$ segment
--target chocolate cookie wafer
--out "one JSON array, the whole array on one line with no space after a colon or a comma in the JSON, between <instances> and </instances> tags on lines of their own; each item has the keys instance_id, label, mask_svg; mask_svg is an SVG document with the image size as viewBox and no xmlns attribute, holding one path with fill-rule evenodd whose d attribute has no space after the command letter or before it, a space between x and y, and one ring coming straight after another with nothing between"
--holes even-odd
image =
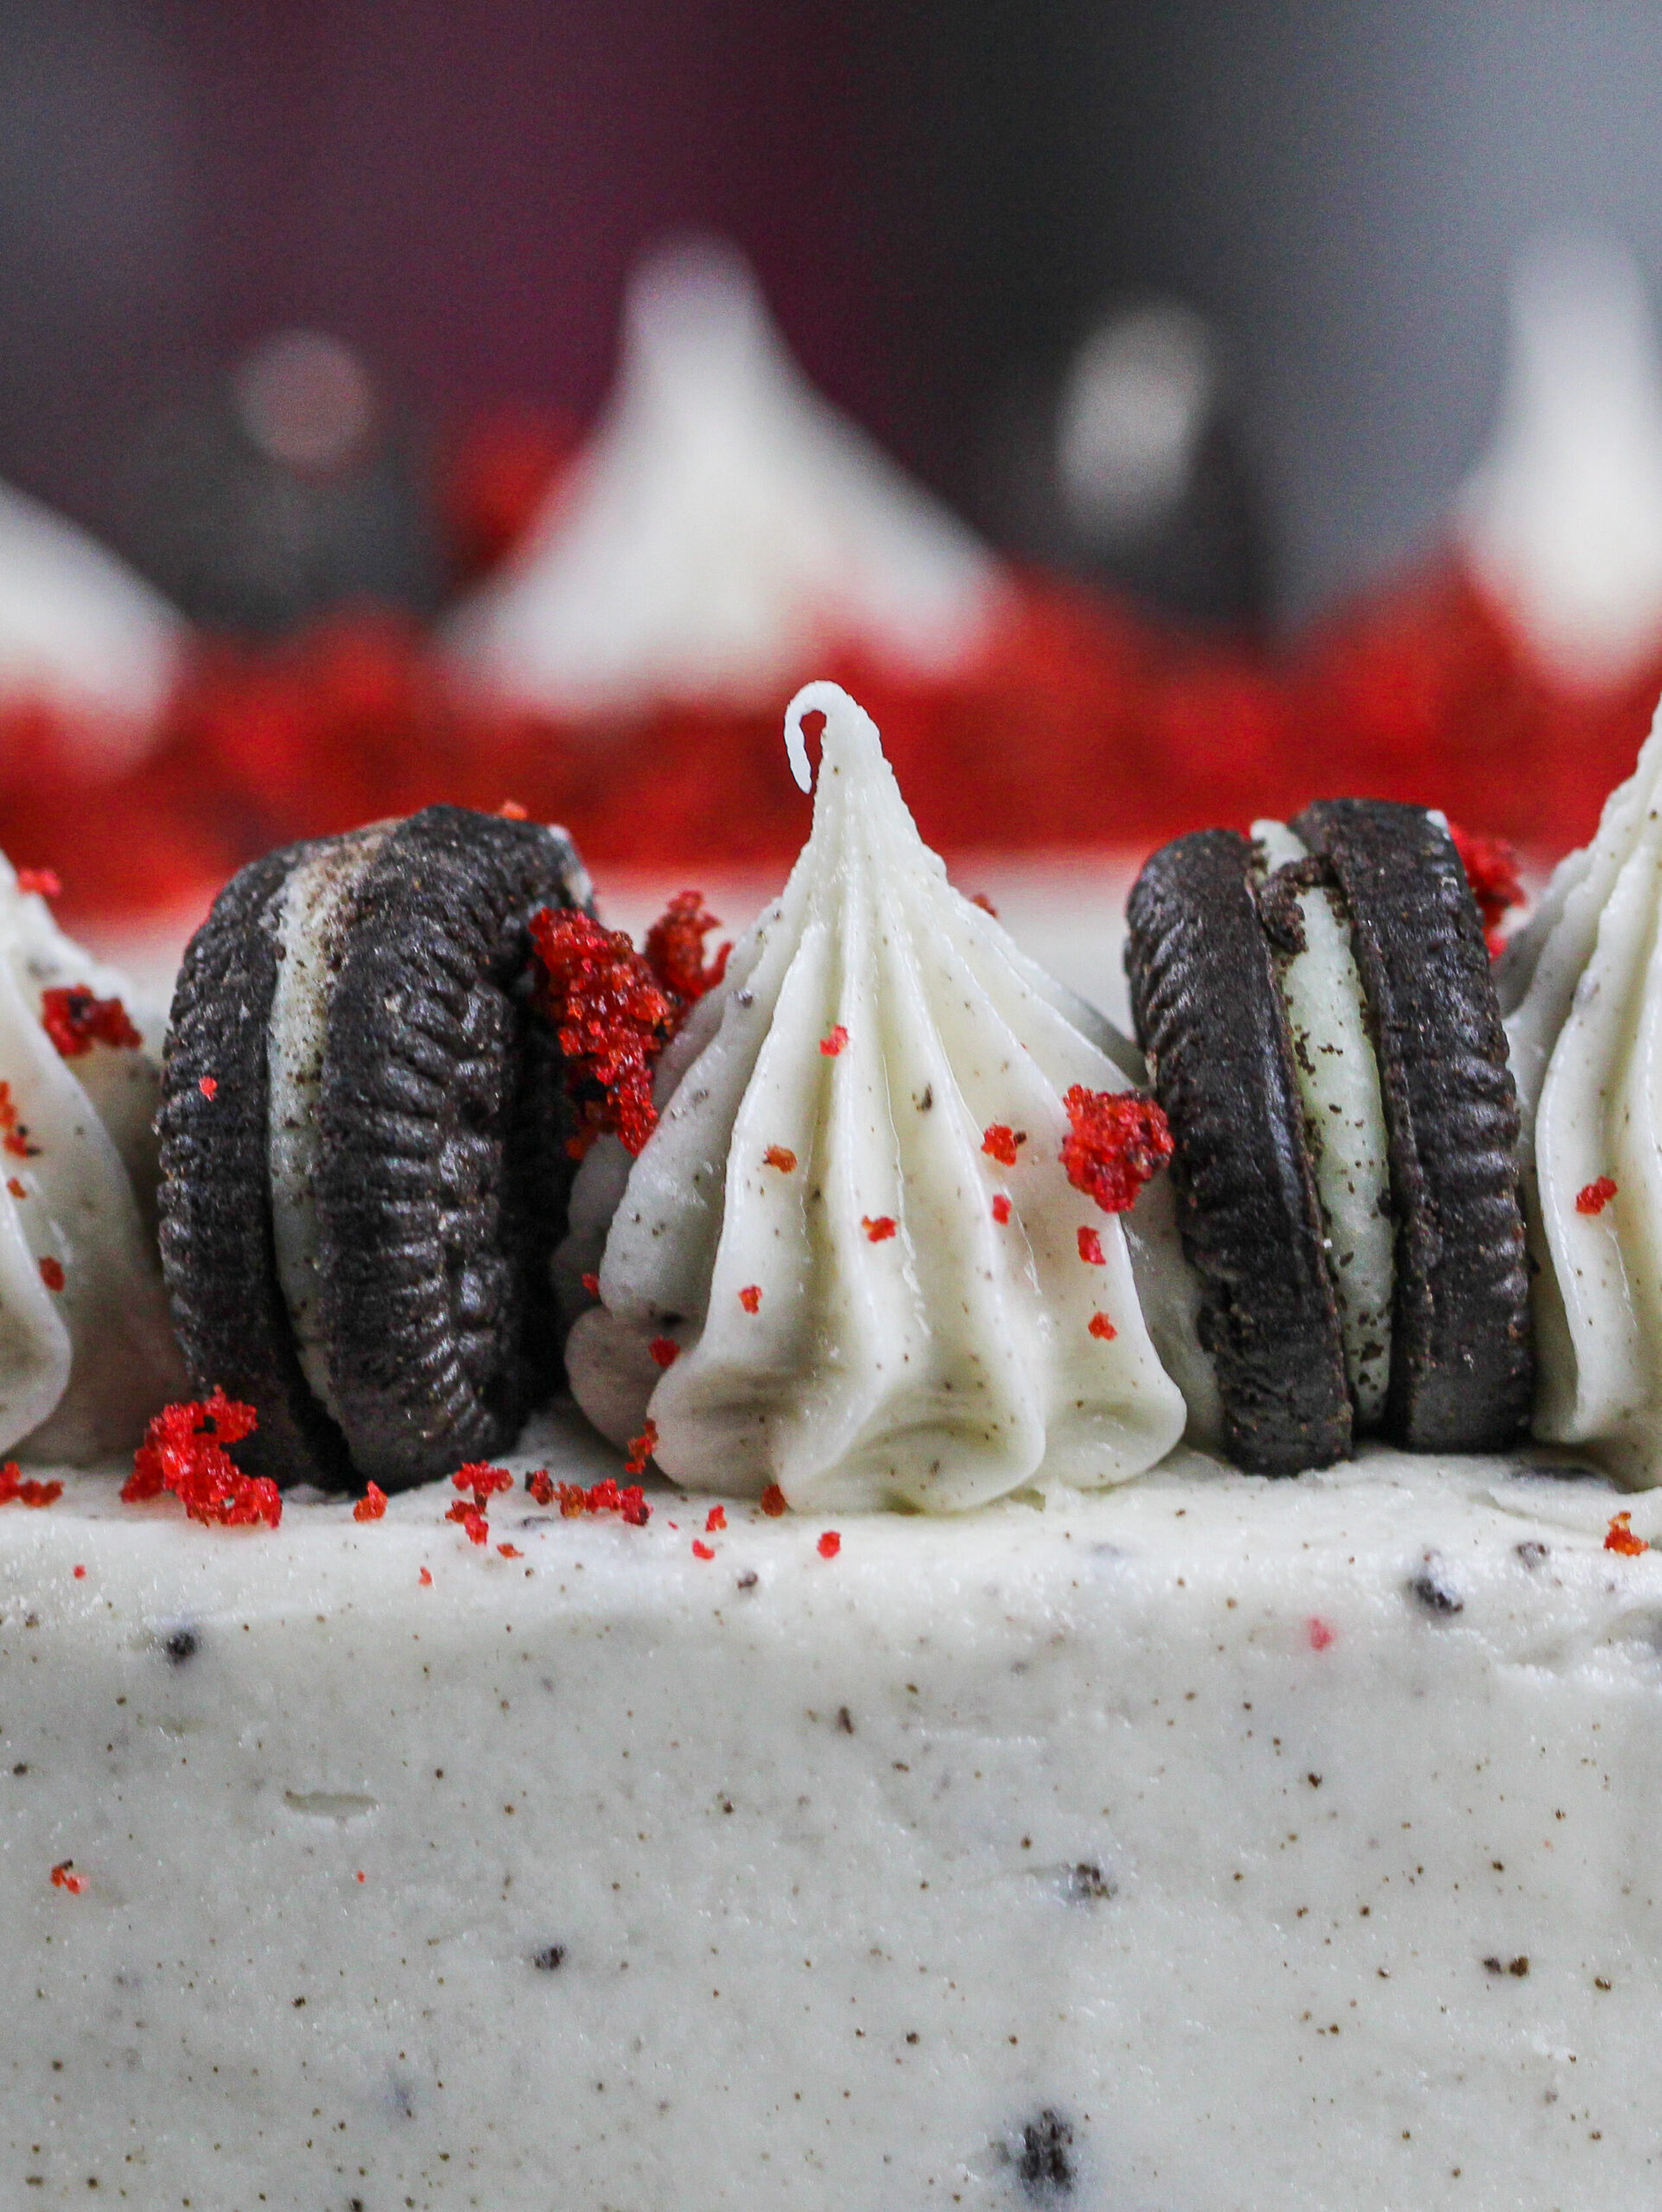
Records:
<instances>
[{"instance_id":1,"label":"chocolate cookie wafer","mask_svg":"<svg viewBox=\"0 0 1662 2212\"><path fill-rule=\"evenodd\" d=\"M237 1452L251 1470L334 1486L356 1476L400 1487L505 1448L557 1368L546 1261L564 1224L570 1126L555 1039L533 1007L528 920L539 907L588 903L587 880L563 831L436 806L404 821L286 849L236 878L189 949L175 1005L161 1115L162 1254L181 1344L198 1389L220 1385L258 1407L262 1426Z\"/></svg>"}]
</instances>

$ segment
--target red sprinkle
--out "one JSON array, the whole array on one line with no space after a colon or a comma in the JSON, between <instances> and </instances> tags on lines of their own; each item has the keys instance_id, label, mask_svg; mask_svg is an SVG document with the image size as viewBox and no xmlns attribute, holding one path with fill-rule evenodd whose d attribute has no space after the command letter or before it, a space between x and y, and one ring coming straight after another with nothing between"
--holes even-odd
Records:
<instances>
[{"instance_id":1,"label":"red sprinkle","mask_svg":"<svg viewBox=\"0 0 1662 2212\"><path fill-rule=\"evenodd\" d=\"M995 1195L991 1202L991 1212L995 1222L1001 1226L1008 1224L1011 1217L1011 1201L1008 1194L999 1193Z\"/></svg>"},{"instance_id":2,"label":"red sprinkle","mask_svg":"<svg viewBox=\"0 0 1662 2212\"><path fill-rule=\"evenodd\" d=\"M523 1553L510 1542L500 1542L496 1548L500 1554L509 1559L519 1559L524 1556Z\"/></svg>"},{"instance_id":3,"label":"red sprinkle","mask_svg":"<svg viewBox=\"0 0 1662 2212\"><path fill-rule=\"evenodd\" d=\"M714 1548L695 1537L691 1543L691 1550L695 1557L705 1561L712 1560L716 1555Z\"/></svg>"},{"instance_id":4,"label":"red sprinkle","mask_svg":"<svg viewBox=\"0 0 1662 2212\"><path fill-rule=\"evenodd\" d=\"M492 1466L485 1463L468 1463L452 1475L452 1484L459 1491L473 1491L475 1503L483 1508L490 1497L507 1491L513 1487L513 1478L507 1471Z\"/></svg>"},{"instance_id":5,"label":"red sprinkle","mask_svg":"<svg viewBox=\"0 0 1662 2212\"><path fill-rule=\"evenodd\" d=\"M607 930L581 910L543 908L531 918L530 935L543 971L539 1003L555 1029L566 1064L566 1083L577 1110L577 1131L567 1142L573 1157L581 1157L600 1134L614 1130L630 1154L638 1156L656 1125L657 1113L652 1096L652 1069L677 1023L677 1007L624 933Z\"/></svg>"},{"instance_id":6,"label":"red sprinkle","mask_svg":"<svg viewBox=\"0 0 1662 2212\"><path fill-rule=\"evenodd\" d=\"M202 1096L210 1102L215 1098L219 1086L217 1078L211 1075L205 1075L199 1079L198 1088Z\"/></svg>"},{"instance_id":7,"label":"red sprinkle","mask_svg":"<svg viewBox=\"0 0 1662 2212\"><path fill-rule=\"evenodd\" d=\"M73 1568L73 1577L77 1580L86 1579L87 1571L85 1564L76 1564Z\"/></svg>"},{"instance_id":8,"label":"red sprinkle","mask_svg":"<svg viewBox=\"0 0 1662 2212\"><path fill-rule=\"evenodd\" d=\"M61 893L61 882L55 871L49 868L26 868L17 869L16 880L19 891L24 893L34 893L48 898L55 898Z\"/></svg>"},{"instance_id":9,"label":"red sprinkle","mask_svg":"<svg viewBox=\"0 0 1662 2212\"><path fill-rule=\"evenodd\" d=\"M169 1491L179 1497L188 1516L207 1525L239 1526L262 1523L275 1529L282 1516L282 1499L274 1481L245 1475L224 1448L248 1436L258 1425L254 1408L226 1398L217 1387L207 1401L171 1403L149 1422L144 1441L135 1453L133 1471L121 1493L124 1503L144 1502Z\"/></svg>"},{"instance_id":10,"label":"red sprinkle","mask_svg":"<svg viewBox=\"0 0 1662 2212\"><path fill-rule=\"evenodd\" d=\"M1307 1622L1307 1634L1309 1642L1312 1650L1320 1651L1325 1649L1334 1642L1335 1632L1329 1624L1319 1617L1312 1617Z\"/></svg>"},{"instance_id":11,"label":"red sprinkle","mask_svg":"<svg viewBox=\"0 0 1662 2212\"><path fill-rule=\"evenodd\" d=\"M819 1052L829 1058L839 1055L848 1042L848 1033L844 1026L838 1024L833 1027L819 1043Z\"/></svg>"},{"instance_id":12,"label":"red sprinkle","mask_svg":"<svg viewBox=\"0 0 1662 2212\"><path fill-rule=\"evenodd\" d=\"M580 1278L582 1287L591 1297L599 1298L600 1289L597 1274L593 1272L584 1272Z\"/></svg>"},{"instance_id":13,"label":"red sprinkle","mask_svg":"<svg viewBox=\"0 0 1662 2212\"><path fill-rule=\"evenodd\" d=\"M1469 833L1451 821L1448 826L1481 918L1492 958L1502 949L1498 926L1507 911L1523 903L1525 896L1519 873L1518 855L1511 844L1502 838L1479 833Z\"/></svg>"},{"instance_id":14,"label":"red sprinkle","mask_svg":"<svg viewBox=\"0 0 1662 2212\"><path fill-rule=\"evenodd\" d=\"M40 1276L46 1287L53 1293L60 1293L65 1287L66 1277L61 1263L53 1255L42 1255L37 1262Z\"/></svg>"},{"instance_id":15,"label":"red sprinkle","mask_svg":"<svg viewBox=\"0 0 1662 2212\"><path fill-rule=\"evenodd\" d=\"M73 1871L73 1859L67 1859L53 1866L50 1873L51 1885L77 1897L87 1888L86 1878Z\"/></svg>"},{"instance_id":16,"label":"red sprinkle","mask_svg":"<svg viewBox=\"0 0 1662 2212\"><path fill-rule=\"evenodd\" d=\"M1095 1228L1086 1225L1080 1225L1077 1232L1078 1249L1080 1260L1087 1264L1105 1265L1105 1259L1098 1232Z\"/></svg>"},{"instance_id":17,"label":"red sprinkle","mask_svg":"<svg viewBox=\"0 0 1662 2212\"><path fill-rule=\"evenodd\" d=\"M838 1532L828 1530L821 1535L818 1541L817 1550L822 1558L830 1560L837 1556L841 1550L842 1538Z\"/></svg>"},{"instance_id":18,"label":"red sprinkle","mask_svg":"<svg viewBox=\"0 0 1662 2212\"><path fill-rule=\"evenodd\" d=\"M663 988L685 1009L723 980L732 944L724 942L710 964L704 964L704 938L719 925L717 918L705 910L701 892L685 890L672 899L662 916L648 928L643 948L646 961Z\"/></svg>"},{"instance_id":19,"label":"red sprinkle","mask_svg":"<svg viewBox=\"0 0 1662 2212\"><path fill-rule=\"evenodd\" d=\"M739 1303L747 1313L754 1315L759 1311L762 1293L760 1286L751 1285L741 1288L737 1294Z\"/></svg>"},{"instance_id":20,"label":"red sprinkle","mask_svg":"<svg viewBox=\"0 0 1662 2212\"><path fill-rule=\"evenodd\" d=\"M424 1587L432 1586L433 1579L430 1570L423 1565L418 1571L418 1585Z\"/></svg>"},{"instance_id":21,"label":"red sprinkle","mask_svg":"<svg viewBox=\"0 0 1662 2212\"><path fill-rule=\"evenodd\" d=\"M764 1154L764 1164L786 1173L793 1172L797 1165L797 1158L793 1151L782 1146L769 1146Z\"/></svg>"},{"instance_id":22,"label":"red sprinkle","mask_svg":"<svg viewBox=\"0 0 1662 2212\"><path fill-rule=\"evenodd\" d=\"M544 1507L553 1503L556 1494L554 1482L545 1469L530 1472L525 1478L525 1486L536 1503Z\"/></svg>"},{"instance_id":23,"label":"red sprinkle","mask_svg":"<svg viewBox=\"0 0 1662 2212\"><path fill-rule=\"evenodd\" d=\"M1027 1132L1014 1130L1007 1125L992 1124L984 1131L982 1151L1003 1166L1016 1166L1019 1147L1027 1141Z\"/></svg>"},{"instance_id":24,"label":"red sprinkle","mask_svg":"<svg viewBox=\"0 0 1662 2212\"><path fill-rule=\"evenodd\" d=\"M1105 1341L1113 1341L1117 1337L1118 1332L1107 1315L1098 1310L1092 1315L1088 1324L1088 1332L1092 1337Z\"/></svg>"},{"instance_id":25,"label":"red sprinkle","mask_svg":"<svg viewBox=\"0 0 1662 2212\"><path fill-rule=\"evenodd\" d=\"M29 1129L20 1120L9 1083L0 1079L0 1140L6 1152L20 1158L35 1157L40 1149L28 1142Z\"/></svg>"},{"instance_id":26,"label":"red sprinkle","mask_svg":"<svg viewBox=\"0 0 1662 2212\"><path fill-rule=\"evenodd\" d=\"M658 1431L655 1422L649 1418L640 1435L630 1441L625 1465L625 1471L633 1475L643 1473L658 1442Z\"/></svg>"},{"instance_id":27,"label":"red sprinkle","mask_svg":"<svg viewBox=\"0 0 1662 2212\"><path fill-rule=\"evenodd\" d=\"M140 1048L143 1042L118 996L99 1000L86 986L48 988L41 995L41 1021L50 1039L63 1058L83 1057L99 1042L119 1048Z\"/></svg>"},{"instance_id":28,"label":"red sprinkle","mask_svg":"<svg viewBox=\"0 0 1662 2212\"><path fill-rule=\"evenodd\" d=\"M788 1511L788 1503L780 1487L775 1483L771 1483L764 1489L760 1500L761 1510L769 1517L780 1517Z\"/></svg>"},{"instance_id":29,"label":"red sprinkle","mask_svg":"<svg viewBox=\"0 0 1662 2212\"><path fill-rule=\"evenodd\" d=\"M386 1494L373 1480L368 1482L365 1497L355 1503L353 1510L354 1522L364 1522L378 1520L385 1516L387 1502Z\"/></svg>"},{"instance_id":30,"label":"red sprinkle","mask_svg":"<svg viewBox=\"0 0 1662 2212\"><path fill-rule=\"evenodd\" d=\"M1583 1187L1577 1192L1575 1202L1576 1212L1588 1216L1597 1216L1618 1192L1618 1185L1609 1176L1602 1176Z\"/></svg>"},{"instance_id":31,"label":"red sprinkle","mask_svg":"<svg viewBox=\"0 0 1662 2212\"><path fill-rule=\"evenodd\" d=\"M725 1529L728 1525L724 1508L717 1503L710 1509L705 1525L706 1533L711 1533Z\"/></svg>"},{"instance_id":32,"label":"red sprinkle","mask_svg":"<svg viewBox=\"0 0 1662 2212\"><path fill-rule=\"evenodd\" d=\"M54 1503L64 1492L61 1480L43 1481L22 1478L16 1462L8 1461L0 1465L0 1506L15 1502L29 1508L43 1509Z\"/></svg>"},{"instance_id":33,"label":"red sprinkle","mask_svg":"<svg viewBox=\"0 0 1662 2212\"><path fill-rule=\"evenodd\" d=\"M1623 1511L1614 1516L1609 1522L1603 1541L1603 1548L1627 1556L1637 1556L1650 1548L1648 1542L1631 1530L1631 1511Z\"/></svg>"},{"instance_id":34,"label":"red sprinkle","mask_svg":"<svg viewBox=\"0 0 1662 2212\"><path fill-rule=\"evenodd\" d=\"M876 1243L886 1241L895 1236L897 1226L895 1217L883 1216L876 1217L863 1217L862 1224L869 1242Z\"/></svg>"},{"instance_id":35,"label":"red sprinkle","mask_svg":"<svg viewBox=\"0 0 1662 2212\"><path fill-rule=\"evenodd\" d=\"M365 1884L366 1880L366 1873L362 1870L358 1870L355 1876L356 1881L360 1884Z\"/></svg>"},{"instance_id":36,"label":"red sprinkle","mask_svg":"<svg viewBox=\"0 0 1662 2212\"><path fill-rule=\"evenodd\" d=\"M1156 1101L1137 1093L1094 1092L1077 1084L1069 1089L1064 1101L1071 1128L1059 1155L1072 1185L1111 1213L1130 1210L1143 1186L1171 1159L1175 1145L1166 1116Z\"/></svg>"},{"instance_id":37,"label":"red sprinkle","mask_svg":"<svg viewBox=\"0 0 1662 2212\"><path fill-rule=\"evenodd\" d=\"M471 1543L481 1548L488 1541L489 1528L487 1516L476 1504L465 1501L457 1501L449 1507L444 1517L447 1522L455 1522L464 1529Z\"/></svg>"},{"instance_id":38,"label":"red sprinkle","mask_svg":"<svg viewBox=\"0 0 1662 2212\"><path fill-rule=\"evenodd\" d=\"M639 1484L619 1485L614 1478L606 1478L586 1490L580 1484L554 1481L544 1470L527 1477L527 1487L538 1503L545 1506L557 1503L563 1518L615 1512L629 1525L645 1525L652 1511Z\"/></svg>"},{"instance_id":39,"label":"red sprinkle","mask_svg":"<svg viewBox=\"0 0 1662 2212\"><path fill-rule=\"evenodd\" d=\"M25 1186L16 1175L8 1177L7 1186L10 1192L14 1198L21 1200L26 1198L29 1194Z\"/></svg>"},{"instance_id":40,"label":"red sprinkle","mask_svg":"<svg viewBox=\"0 0 1662 2212\"><path fill-rule=\"evenodd\" d=\"M504 799L495 810L498 818L521 823L529 819L528 809L519 802L510 799Z\"/></svg>"},{"instance_id":41,"label":"red sprinkle","mask_svg":"<svg viewBox=\"0 0 1662 2212\"><path fill-rule=\"evenodd\" d=\"M651 1356L659 1369L668 1369L678 1357L681 1348L676 1341L662 1335L650 1339L648 1349Z\"/></svg>"}]
</instances>

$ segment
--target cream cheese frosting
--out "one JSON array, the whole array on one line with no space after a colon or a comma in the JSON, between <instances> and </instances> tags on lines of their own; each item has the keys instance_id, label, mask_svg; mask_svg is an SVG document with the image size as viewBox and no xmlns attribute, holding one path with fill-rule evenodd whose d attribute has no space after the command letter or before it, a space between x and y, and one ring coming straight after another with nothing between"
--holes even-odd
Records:
<instances>
[{"instance_id":1,"label":"cream cheese frosting","mask_svg":"<svg viewBox=\"0 0 1662 2212\"><path fill-rule=\"evenodd\" d=\"M88 1459L137 1441L147 1417L182 1384L154 1242L156 1167L151 1124L158 1095L162 1020L135 998L128 981L62 935L39 893L20 890L15 871L0 857L0 1063L10 1113L0 1205L0 1451L33 1458ZM84 988L98 998L118 998L141 1041L137 1045L94 1041L67 1060L42 1023L44 992Z\"/></svg>"},{"instance_id":2,"label":"cream cheese frosting","mask_svg":"<svg viewBox=\"0 0 1662 2212\"><path fill-rule=\"evenodd\" d=\"M1631 779L1608 798L1595 840L1559 865L1531 921L1507 950L1500 978L1511 1054L1524 1118L1525 1195L1535 1276L1532 1293L1540 1376L1532 1426L1538 1437L1586 1446L1633 1484L1662 1483L1662 738L1654 728Z\"/></svg>"},{"instance_id":3,"label":"cream cheese frosting","mask_svg":"<svg viewBox=\"0 0 1662 2212\"><path fill-rule=\"evenodd\" d=\"M812 832L784 891L735 947L723 982L698 1003L660 1065L661 1117L616 1203L598 1273L601 1304L578 1319L566 1348L571 1389L599 1427L621 1440L652 1422L657 1463L678 1481L756 1492L774 1482L792 1504L961 1510L1039 1481L1096 1486L1135 1476L1164 1455L1185 1428L1185 1398L1158 1357L1133 1273L1134 1239L1166 1332L1183 1337L1187 1281L1163 1190L1123 1217L1105 1213L1071 1184L1060 1162L1070 1086L1120 1091L1142 1079L1138 1055L1106 1022L1024 958L997 920L951 887L942 861L921 843L869 717L834 685L812 684L793 701L786 724L799 759L803 716L822 714L825 726ZM621 1153L614 1144L586 1160L572 1208L577 1236L607 1216L616 1196Z\"/></svg>"}]
</instances>

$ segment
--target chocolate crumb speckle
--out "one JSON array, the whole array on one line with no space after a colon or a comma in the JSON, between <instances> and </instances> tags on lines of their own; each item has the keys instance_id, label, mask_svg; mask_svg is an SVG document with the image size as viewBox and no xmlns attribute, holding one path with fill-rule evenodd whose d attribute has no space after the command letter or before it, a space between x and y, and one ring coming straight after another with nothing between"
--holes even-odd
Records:
<instances>
[{"instance_id":1,"label":"chocolate crumb speckle","mask_svg":"<svg viewBox=\"0 0 1662 2212\"><path fill-rule=\"evenodd\" d=\"M1549 1555L1549 1548L1539 1540L1525 1540L1514 1546L1514 1554L1524 1567L1531 1571L1537 1569Z\"/></svg>"},{"instance_id":2,"label":"chocolate crumb speckle","mask_svg":"<svg viewBox=\"0 0 1662 2212\"><path fill-rule=\"evenodd\" d=\"M1073 2139L1072 2127L1055 2110L1048 2107L1022 2129L1022 2148L1016 2161L1017 2176L1025 2195L1033 2202L1042 2203L1072 2192L1076 2175L1069 2154Z\"/></svg>"},{"instance_id":3,"label":"chocolate crumb speckle","mask_svg":"<svg viewBox=\"0 0 1662 2212\"><path fill-rule=\"evenodd\" d=\"M1429 1556L1424 1569L1408 1583L1409 1592L1426 1611L1440 1618L1451 1617L1463 1611L1464 1599L1446 1579L1435 1559Z\"/></svg>"},{"instance_id":4,"label":"chocolate crumb speckle","mask_svg":"<svg viewBox=\"0 0 1662 2212\"><path fill-rule=\"evenodd\" d=\"M837 1718L837 1726L841 1732L852 1736L855 1732L855 1727L850 1707L845 1704L838 1708Z\"/></svg>"},{"instance_id":5,"label":"chocolate crumb speckle","mask_svg":"<svg viewBox=\"0 0 1662 2212\"><path fill-rule=\"evenodd\" d=\"M565 1947L562 1944L551 1944L535 1953L532 1961L532 1966L539 1971L551 1972L557 1970L562 1963L565 1955Z\"/></svg>"},{"instance_id":6,"label":"chocolate crumb speckle","mask_svg":"<svg viewBox=\"0 0 1662 2212\"><path fill-rule=\"evenodd\" d=\"M1066 1893L1070 1902L1080 1904L1111 1899L1118 1895L1118 1882L1111 1874L1105 1874L1098 1863L1083 1860L1071 1869L1067 1878Z\"/></svg>"},{"instance_id":7,"label":"chocolate crumb speckle","mask_svg":"<svg viewBox=\"0 0 1662 2212\"><path fill-rule=\"evenodd\" d=\"M195 1656L200 1647L198 1636L194 1630L187 1627L180 1627L162 1638L162 1648L168 1660L175 1666L181 1666Z\"/></svg>"}]
</instances>

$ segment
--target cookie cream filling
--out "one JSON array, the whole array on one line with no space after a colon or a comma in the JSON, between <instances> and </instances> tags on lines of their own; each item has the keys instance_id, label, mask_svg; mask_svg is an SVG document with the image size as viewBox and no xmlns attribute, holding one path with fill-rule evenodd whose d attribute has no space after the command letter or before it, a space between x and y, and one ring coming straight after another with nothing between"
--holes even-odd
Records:
<instances>
[{"instance_id":1,"label":"cookie cream filling","mask_svg":"<svg viewBox=\"0 0 1662 2212\"><path fill-rule=\"evenodd\" d=\"M150 1126L158 1097L162 1020L138 1001L125 976L94 959L58 930L43 898L21 890L11 867L0 857L0 1066L5 1070L0 1203L0 1452L81 1460L137 1442L148 1414L182 1382L153 1240L156 1173ZM48 992L85 992L92 1001L118 1001L134 1041L78 1040L67 1058L44 1026Z\"/></svg>"},{"instance_id":2,"label":"cookie cream filling","mask_svg":"<svg viewBox=\"0 0 1662 2212\"><path fill-rule=\"evenodd\" d=\"M268 1176L277 1268L299 1360L310 1390L338 1421L320 1306L321 1262L315 1186L322 1141L317 1113L328 1032L329 1003L358 887L392 826L381 823L333 840L290 872L279 906L277 976L268 1030Z\"/></svg>"},{"instance_id":3,"label":"cookie cream filling","mask_svg":"<svg viewBox=\"0 0 1662 2212\"><path fill-rule=\"evenodd\" d=\"M1386 1125L1377 1060L1369 1033L1367 1011L1342 899L1337 890L1318 884L1305 888L1289 882L1302 925L1302 949L1277 953L1275 970L1289 1023L1309 1155L1326 1230L1327 1254L1342 1333L1347 1376L1360 1427L1376 1425L1383 1413L1390 1373L1395 1270ZM1309 849L1285 823L1268 819L1254 822L1251 833L1266 874L1309 859Z\"/></svg>"},{"instance_id":4,"label":"cookie cream filling","mask_svg":"<svg viewBox=\"0 0 1662 2212\"><path fill-rule=\"evenodd\" d=\"M1536 1271L1531 1294L1538 1345L1536 1435L1589 1448L1634 1484L1662 1483L1662 738L1654 729L1629 780L1610 796L1594 842L1560 864L1532 920L1509 950L1500 976L1523 1117L1525 1211Z\"/></svg>"},{"instance_id":5,"label":"cookie cream filling","mask_svg":"<svg viewBox=\"0 0 1662 2212\"><path fill-rule=\"evenodd\" d=\"M1160 1459L1184 1430L1185 1398L1162 1364L1139 1298L1128 1229L1149 1247L1149 1274L1184 1277L1168 1204L1148 1188L1132 1214L1107 1214L1072 1184L1060 1162L1070 1086L1123 1092L1143 1074L1137 1053L1106 1022L1026 960L995 918L956 892L916 831L869 717L833 684L800 692L786 720L799 759L801 717L817 711L825 727L812 832L783 893L735 948L723 982L698 1003L662 1070L668 1096L657 1128L629 1173L599 1268L600 1305L577 1320L566 1350L573 1394L604 1431L624 1439L652 1424L657 1463L678 1481L755 1491L776 1483L792 1504L961 1510L1040 1480L1091 1487L1124 1480ZM580 1179L615 1188L616 1165L592 1154Z\"/></svg>"}]
</instances>

